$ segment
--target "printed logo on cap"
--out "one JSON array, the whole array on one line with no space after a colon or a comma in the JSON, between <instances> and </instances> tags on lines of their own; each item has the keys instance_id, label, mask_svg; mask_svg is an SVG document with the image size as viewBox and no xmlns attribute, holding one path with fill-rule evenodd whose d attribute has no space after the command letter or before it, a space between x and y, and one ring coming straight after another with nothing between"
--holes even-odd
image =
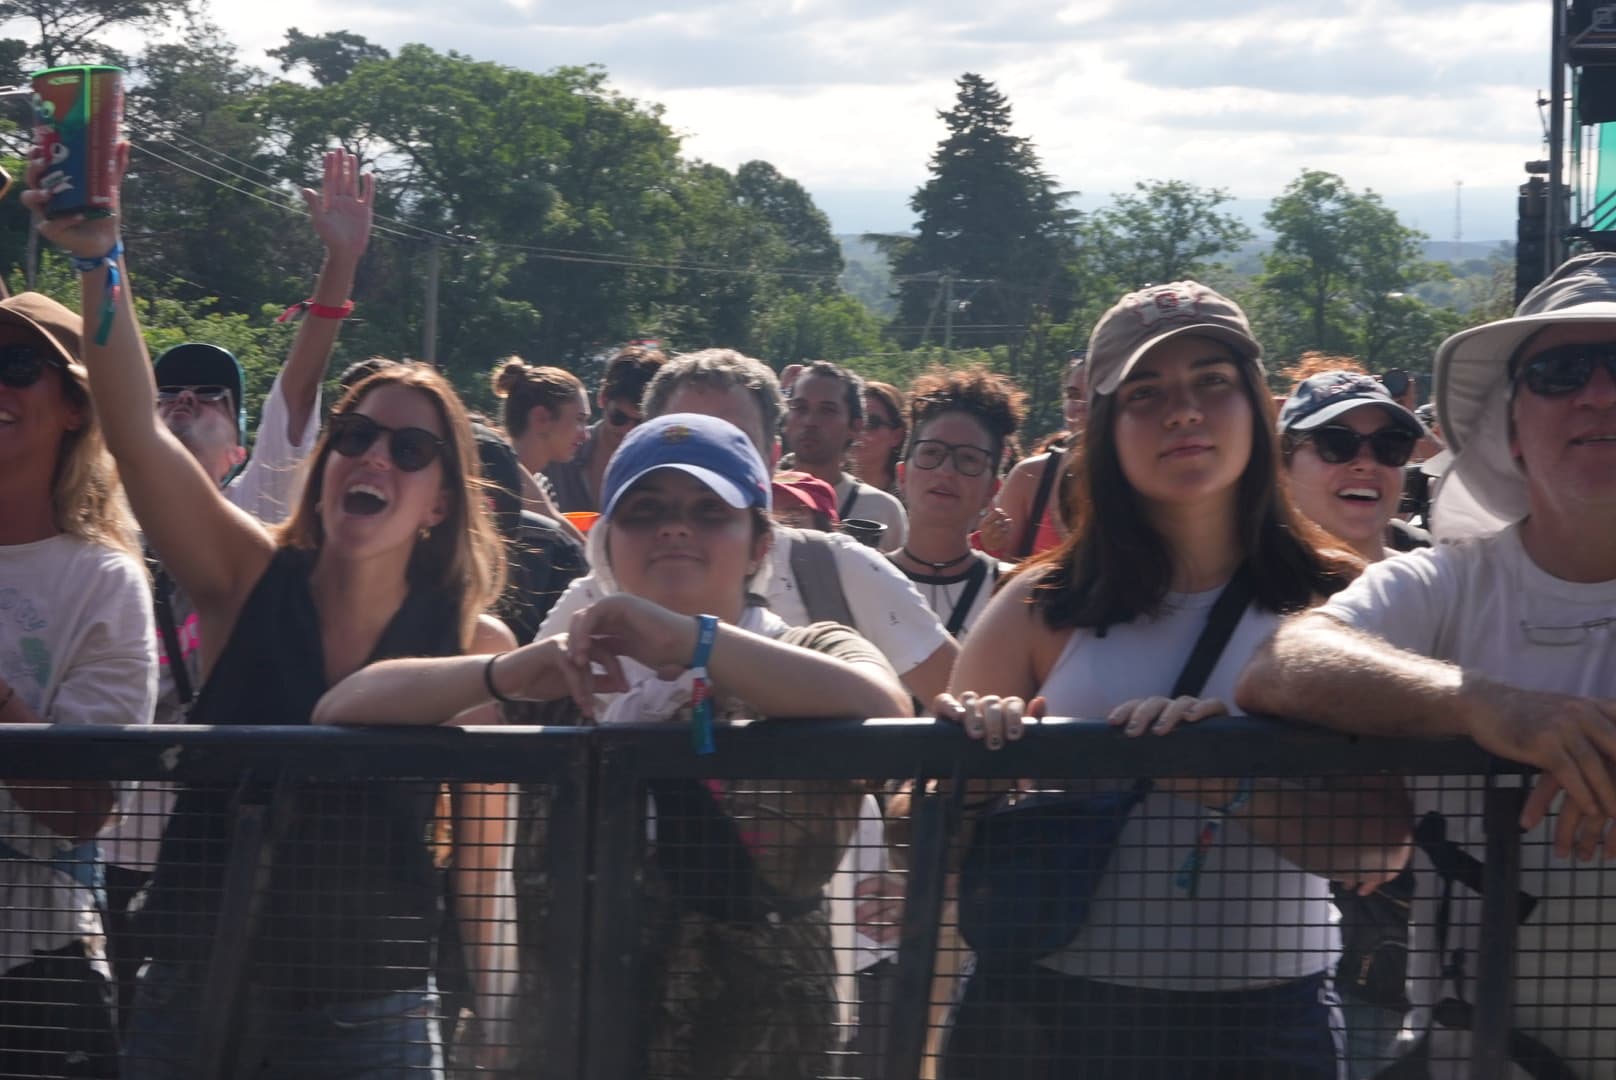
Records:
<instances>
[{"instance_id":1,"label":"printed logo on cap","mask_svg":"<svg viewBox=\"0 0 1616 1080\"><path fill-rule=\"evenodd\" d=\"M1145 327L1150 327L1161 321L1191 319L1199 315L1199 296L1183 288L1164 287L1148 291L1134 301L1134 310Z\"/></svg>"},{"instance_id":2,"label":"printed logo on cap","mask_svg":"<svg viewBox=\"0 0 1616 1080\"><path fill-rule=\"evenodd\" d=\"M662 441L669 443L681 443L688 440L692 434L688 426L681 424L674 424L665 428L661 435Z\"/></svg>"}]
</instances>

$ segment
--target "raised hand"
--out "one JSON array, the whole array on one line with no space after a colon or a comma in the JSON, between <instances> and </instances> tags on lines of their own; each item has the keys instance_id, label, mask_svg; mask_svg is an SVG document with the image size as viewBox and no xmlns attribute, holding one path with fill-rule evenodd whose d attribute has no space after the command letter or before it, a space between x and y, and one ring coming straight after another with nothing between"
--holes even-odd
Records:
<instances>
[{"instance_id":1,"label":"raised hand","mask_svg":"<svg viewBox=\"0 0 1616 1080\"><path fill-rule=\"evenodd\" d=\"M304 187L301 191L315 231L331 256L357 262L368 246L373 220L374 173L360 173L359 158L343 150L336 150L325 153L322 184L319 192Z\"/></svg>"},{"instance_id":2,"label":"raised hand","mask_svg":"<svg viewBox=\"0 0 1616 1080\"><path fill-rule=\"evenodd\" d=\"M50 193L37 187L44 171L43 163L31 156L25 175L26 189L19 198L33 216L35 227L46 241L71 255L82 258L99 258L108 254L119 240L121 225L121 204L115 206L111 213L94 217L82 214L47 219L44 215L50 199ZM119 193L128 166L130 143L122 140L117 147L114 166L114 191Z\"/></svg>"}]
</instances>

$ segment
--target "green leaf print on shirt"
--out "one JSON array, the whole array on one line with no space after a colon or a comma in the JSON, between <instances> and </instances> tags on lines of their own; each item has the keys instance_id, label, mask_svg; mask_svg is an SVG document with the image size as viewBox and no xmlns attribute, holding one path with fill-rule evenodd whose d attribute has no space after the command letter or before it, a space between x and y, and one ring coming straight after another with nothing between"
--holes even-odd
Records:
<instances>
[{"instance_id":1,"label":"green leaf print on shirt","mask_svg":"<svg viewBox=\"0 0 1616 1080\"><path fill-rule=\"evenodd\" d=\"M32 637L25 637L19 642L21 658L38 685L42 689L49 685L52 667L51 655L43 639Z\"/></svg>"}]
</instances>

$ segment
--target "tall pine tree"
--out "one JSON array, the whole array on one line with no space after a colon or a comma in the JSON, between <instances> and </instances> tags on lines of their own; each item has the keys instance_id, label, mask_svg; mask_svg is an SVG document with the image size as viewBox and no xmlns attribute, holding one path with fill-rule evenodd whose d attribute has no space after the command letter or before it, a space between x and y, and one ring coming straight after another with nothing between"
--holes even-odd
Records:
<instances>
[{"instance_id":1,"label":"tall pine tree","mask_svg":"<svg viewBox=\"0 0 1616 1080\"><path fill-rule=\"evenodd\" d=\"M896 335L907 344L944 341L945 326L952 325L953 344L969 346L1018 345L1036 315L1046 312L1061 320L1070 302L1070 290L1061 286L1073 252L1076 214L1063 206L1070 194L1058 192L1029 139L1013 135L1010 103L992 82L968 72L957 80L958 96L953 108L938 114L949 130L930 160L931 177L909 201L918 218L916 236L879 238L900 281Z\"/></svg>"}]
</instances>

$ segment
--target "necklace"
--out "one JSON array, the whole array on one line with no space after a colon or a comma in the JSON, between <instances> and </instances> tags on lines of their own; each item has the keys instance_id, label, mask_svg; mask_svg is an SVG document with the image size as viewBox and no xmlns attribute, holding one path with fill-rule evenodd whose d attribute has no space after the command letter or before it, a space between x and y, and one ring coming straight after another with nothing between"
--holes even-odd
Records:
<instances>
[{"instance_id":1,"label":"necklace","mask_svg":"<svg viewBox=\"0 0 1616 1080\"><path fill-rule=\"evenodd\" d=\"M901 549L903 555L915 562L928 567L934 572L941 572L971 557L972 553L969 549L959 556L942 562L933 562L916 556L905 544Z\"/></svg>"}]
</instances>

